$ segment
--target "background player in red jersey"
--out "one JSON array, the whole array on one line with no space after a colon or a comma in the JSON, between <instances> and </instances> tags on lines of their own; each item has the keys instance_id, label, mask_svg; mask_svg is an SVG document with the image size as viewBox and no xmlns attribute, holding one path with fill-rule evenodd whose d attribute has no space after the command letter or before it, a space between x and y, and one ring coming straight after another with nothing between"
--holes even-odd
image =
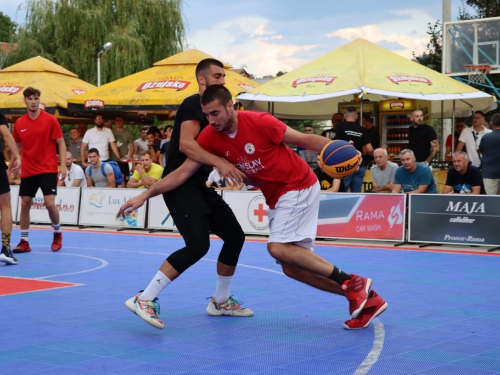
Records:
<instances>
[{"instance_id":1,"label":"background player in red jersey","mask_svg":"<svg viewBox=\"0 0 500 375\"><path fill-rule=\"evenodd\" d=\"M20 221L21 233L21 242L13 249L14 253L30 252L29 240L30 212L32 199L40 187L44 196L44 202L54 229L54 237L51 247L51 251L59 251L62 246L62 235L60 225L59 211L55 204L55 199L57 192L58 168L57 149L60 155L66 155L66 147L61 129L58 121L55 117L40 109L40 92L37 88L28 87L23 91L24 99L28 112L15 122L13 134L22 158L21 181L20 189L21 205ZM60 165L59 178L63 181L67 174L65 162Z\"/></svg>"}]
</instances>

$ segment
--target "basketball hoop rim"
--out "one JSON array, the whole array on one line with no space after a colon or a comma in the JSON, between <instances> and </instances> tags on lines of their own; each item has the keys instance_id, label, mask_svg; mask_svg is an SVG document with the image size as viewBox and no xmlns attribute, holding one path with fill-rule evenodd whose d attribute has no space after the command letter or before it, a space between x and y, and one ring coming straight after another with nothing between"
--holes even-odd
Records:
<instances>
[{"instance_id":1,"label":"basketball hoop rim","mask_svg":"<svg viewBox=\"0 0 500 375\"><path fill-rule=\"evenodd\" d=\"M478 65L472 64L463 65L465 66L463 67L469 72L475 72L480 73L487 74L490 72L491 68L491 64L476 64Z\"/></svg>"}]
</instances>

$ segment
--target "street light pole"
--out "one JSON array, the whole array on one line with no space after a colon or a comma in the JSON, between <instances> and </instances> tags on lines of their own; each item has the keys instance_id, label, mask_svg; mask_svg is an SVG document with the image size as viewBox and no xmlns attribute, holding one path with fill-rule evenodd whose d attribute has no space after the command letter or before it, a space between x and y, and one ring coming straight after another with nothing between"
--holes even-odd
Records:
<instances>
[{"instance_id":1,"label":"street light pole","mask_svg":"<svg viewBox=\"0 0 500 375\"><path fill-rule=\"evenodd\" d=\"M106 42L108 43L104 44L100 51L98 52L97 59L97 86L100 87L101 83L101 68L100 64L101 54L108 50L112 48L112 43L110 42Z\"/></svg>"}]
</instances>

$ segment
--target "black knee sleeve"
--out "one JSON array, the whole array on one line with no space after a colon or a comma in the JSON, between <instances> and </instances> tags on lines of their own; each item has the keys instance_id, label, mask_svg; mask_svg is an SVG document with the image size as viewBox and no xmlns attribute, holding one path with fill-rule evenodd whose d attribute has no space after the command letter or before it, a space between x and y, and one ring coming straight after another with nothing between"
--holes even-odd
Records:
<instances>
[{"instance_id":1,"label":"black knee sleeve","mask_svg":"<svg viewBox=\"0 0 500 375\"><path fill-rule=\"evenodd\" d=\"M210 245L209 237L207 235L205 239L200 239L196 241L185 239L187 246L171 254L167 259L167 260L178 273L181 274L187 269L200 260L204 256L206 255L209 249Z\"/></svg>"},{"instance_id":2,"label":"black knee sleeve","mask_svg":"<svg viewBox=\"0 0 500 375\"><path fill-rule=\"evenodd\" d=\"M239 256L243 246L245 240L245 236L240 226L226 234L221 238L224 242L220 253L218 259L218 261L226 265L231 266L236 266L238 262Z\"/></svg>"}]
</instances>

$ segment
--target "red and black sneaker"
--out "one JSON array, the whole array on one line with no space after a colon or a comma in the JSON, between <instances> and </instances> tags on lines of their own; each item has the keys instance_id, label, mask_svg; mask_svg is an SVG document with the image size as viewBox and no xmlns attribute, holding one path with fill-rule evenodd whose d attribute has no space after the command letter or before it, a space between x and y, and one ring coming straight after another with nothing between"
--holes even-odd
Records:
<instances>
[{"instance_id":1,"label":"red and black sneaker","mask_svg":"<svg viewBox=\"0 0 500 375\"><path fill-rule=\"evenodd\" d=\"M58 232L60 233L54 233L54 236L53 241L51 245L51 250L53 251L57 251L61 249L62 247L62 233Z\"/></svg>"},{"instance_id":2,"label":"red and black sneaker","mask_svg":"<svg viewBox=\"0 0 500 375\"><path fill-rule=\"evenodd\" d=\"M372 283L372 280L369 278L364 278L358 275L350 274L353 278L344 282L341 287L344 292L346 297L349 302L349 311L352 318L356 318L364 307L368 298Z\"/></svg>"},{"instance_id":3,"label":"red and black sneaker","mask_svg":"<svg viewBox=\"0 0 500 375\"><path fill-rule=\"evenodd\" d=\"M367 327L374 318L381 314L387 309L388 305L374 290L372 290L364 308L358 316L357 318L349 320L344 323L344 329L362 329Z\"/></svg>"},{"instance_id":4,"label":"red and black sneaker","mask_svg":"<svg viewBox=\"0 0 500 375\"><path fill-rule=\"evenodd\" d=\"M11 251L14 253L22 253L31 252L31 249L29 245L29 242L24 240L25 239L21 239L20 243Z\"/></svg>"}]
</instances>

